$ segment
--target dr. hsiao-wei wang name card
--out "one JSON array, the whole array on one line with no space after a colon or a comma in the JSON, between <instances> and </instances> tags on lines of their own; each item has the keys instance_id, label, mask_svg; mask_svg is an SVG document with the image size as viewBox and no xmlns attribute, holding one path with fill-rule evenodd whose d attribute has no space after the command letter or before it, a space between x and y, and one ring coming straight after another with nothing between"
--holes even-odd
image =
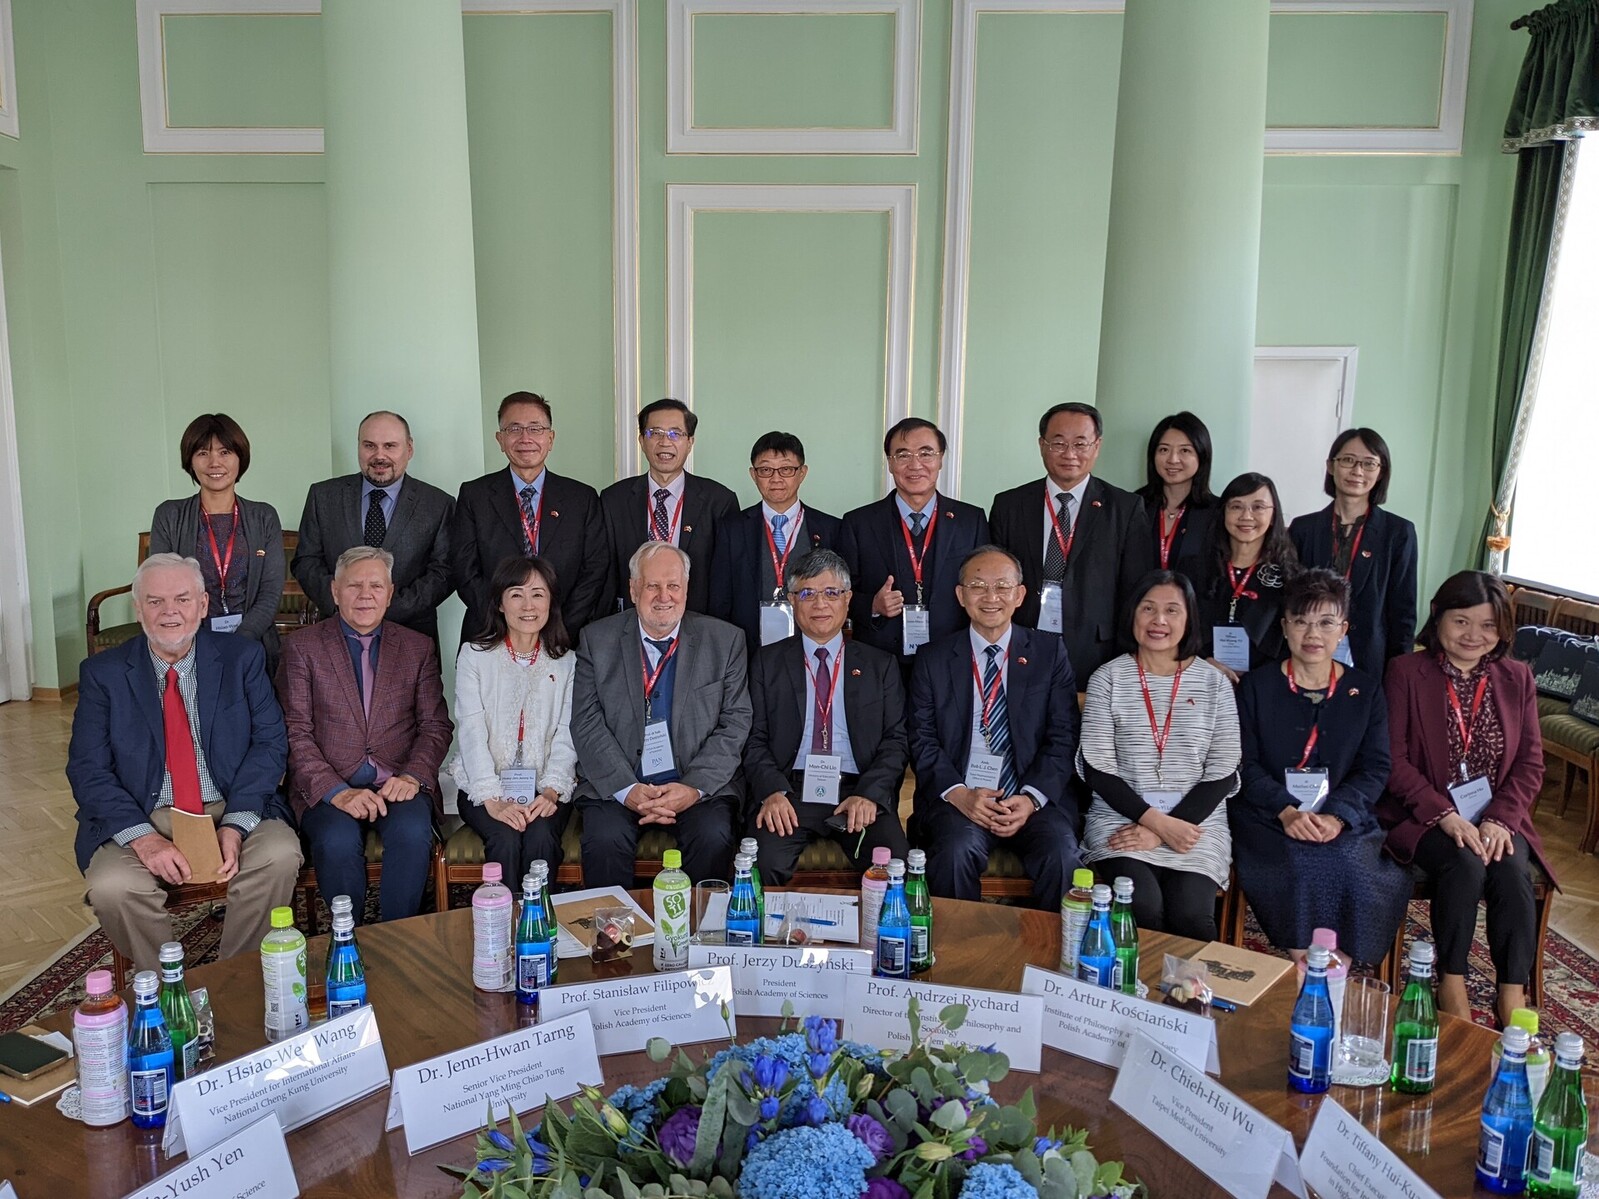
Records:
<instances>
[{"instance_id":1,"label":"dr. hsiao-wei wang name card","mask_svg":"<svg viewBox=\"0 0 1599 1199\"><path fill-rule=\"evenodd\" d=\"M906 1016L909 999L914 996L920 1005L923 1037L936 1044L946 1041L993 1048L1007 1055L1013 1069L1037 1074L1041 1068L1041 1028L1044 1000L1036 996L850 974L845 985L846 1007L844 1037L882 1048L909 1049L912 1040ZM964 1023L951 1035L928 1036L944 1006L961 1003L967 1009Z\"/></svg>"},{"instance_id":2,"label":"dr. hsiao-wei wang name card","mask_svg":"<svg viewBox=\"0 0 1599 1199\"><path fill-rule=\"evenodd\" d=\"M689 967L726 966L731 969L736 1007L740 1014L755 1017L781 1017L785 1001L791 1003L796 1017L815 1016L838 1019L846 1015L845 983L854 974L871 974L872 954L864 950L814 947L797 948L778 946L753 947L706 945L690 945Z\"/></svg>"},{"instance_id":3,"label":"dr. hsiao-wei wang name card","mask_svg":"<svg viewBox=\"0 0 1599 1199\"><path fill-rule=\"evenodd\" d=\"M726 965L679 972L631 976L545 988L540 991L539 1014L541 1024L586 1008L592 1017L595 1041L600 1056L643 1050L650 1039L659 1036L677 1046L736 1036L732 974Z\"/></svg>"},{"instance_id":4,"label":"dr. hsiao-wei wang name card","mask_svg":"<svg viewBox=\"0 0 1599 1199\"><path fill-rule=\"evenodd\" d=\"M1022 993L1041 996L1044 1006L1043 1041L1047 1046L1112 1067L1120 1066L1132 1031L1142 1032L1170 1052L1210 1072L1220 1072L1214 1020L1192 1012L1103 988L1030 964L1024 970Z\"/></svg>"}]
</instances>

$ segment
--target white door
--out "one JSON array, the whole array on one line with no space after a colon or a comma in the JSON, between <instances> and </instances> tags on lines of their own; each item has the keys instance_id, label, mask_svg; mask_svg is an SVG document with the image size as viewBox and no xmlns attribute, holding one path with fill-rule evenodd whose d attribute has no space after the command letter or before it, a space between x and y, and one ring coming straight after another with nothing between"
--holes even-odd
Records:
<instances>
[{"instance_id":1,"label":"white door","mask_svg":"<svg viewBox=\"0 0 1599 1199\"><path fill-rule=\"evenodd\" d=\"M21 498L11 366L3 284L3 264L0 264L0 702L31 698L29 651L31 631L23 534Z\"/></svg>"},{"instance_id":2,"label":"white door","mask_svg":"<svg viewBox=\"0 0 1599 1199\"><path fill-rule=\"evenodd\" d=\"M1253 469L1270 477L1278 488L1285 523L1299 515L1321 509L1329 502L1322 488L1328 447L1352 414L1357 347L1260 347L1256 349L1249 461ZM1226 482L1215 481L1217 491Z\"/></svg>"}]
</instances>

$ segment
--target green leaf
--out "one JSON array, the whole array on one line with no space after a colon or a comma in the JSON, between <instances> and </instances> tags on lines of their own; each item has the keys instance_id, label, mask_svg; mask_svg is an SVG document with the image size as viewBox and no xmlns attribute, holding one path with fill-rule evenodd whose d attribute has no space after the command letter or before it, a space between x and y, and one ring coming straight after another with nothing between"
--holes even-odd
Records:
<instances>
[{"instance_id":1,"label":"green leaf","mask_svg":"<svg viewBox=\"0 0 1599 1199\"><path fill-rule=\"evenodd\" d=\"M935 1127L951 1132L961 1129L966 1123L966 1114L962 1104L958 1102L950 1102L944 1104L932 1113L931 1122Z\"/></svg>"},{"instance_id":2,"label":"green leaf","mask_svg":"<svg viewBox=\"0 0 1599 1199\"><path fill-rule=\"evenodd\" d=\"M466 1182L463 1188L462 1199L481 1199L482 1195L481 1189L474 1183L470 1182Z\"/></svg>"},{"instance_id":3,"label":"green leaf","mask_svg":"<svg viewBox=\"0 0 1599 1199\"><path fill-rule=\"evenodd\" d=\"M914 1127L918 1118L916 1098L904 1089L896 1089L888 1092L883 1099L883 1105L896 1125L908 1134Z\"/></svg>"},{"instance_id":4,"label":"green leaf","mask_svg":"<svg viewBox=\"0 0 1599 1199\"><path fill-rule=\"evenodd\" d=\"M967 1016L967 1005L958 1003L948 1005L941 1010L939 1018L942 1025L951 1032L958 1029L965 1023Z\"/></svg>"},{"instance_id":5,"label":"green leaf","mask_svg":"<svg viewBox=\"0 0 1599 1199\"><path fill-rule=\"evenodd\" d=\"M670 1056L673 1048L672 1044L664 1038L658 1037L650 1037L646 1045L646 1052L651 1061L658 1063L663 1062Z\"/></svg>"},{"instance_id":6,"label":"green leaf","mask_svg":"<svg viewBox=\"0 0 1599 1199\"><path fill-rule=\"evenodd\" d=\"M1030 1124L1037 1119L1037 1107L1032 1088L1028 1087L1016 1106L1023 1116Z\"/></svg>"},{"instance_id":7,"label":"green leaf","mask_svg":"<svg viewBox=\"0 0 1599 1199\"><path fill-rule=\"evenodd\" d=\"M734 1199L734 1191L732 1185L725 1176L720 1176L711 1180L707 1193L717 1199Z\"/></svg>"},{"instance_id":8,"label":"green leaf","mask_svg":"<svg viewBox=\"0 0 1599 1199\"><path fill-rule=\"evenodd\" d=\"M792 1019L795 1015L795 1008L791 999L785 999L781 1006L780 1012L783 1019L786 1020Z\"/></svg>"},{"instance_id":9,"label":"green leaf","mask_svg":"<svg viewBox=\"0 0 1599 1199\"><path fill-rule=\"evenodd\" d=\"M696 1137L694 1153L688 1168L690 1173L697 1176L707 1176L714 1159L724 1126L727 1102L729 1070L720 1073L711 1085L702 1109Z\"/></svg>"},{"instance_id":10,"label":"green leaf","mask_svg":"<svg viewBox=\"0 0 1599 1199\"><path fill-rule=\"evenodd\" d=\"M621 1199L641 1199L642 1192L638 1186L624 1169L618 1168L616 1173L621 1193Z\"/></svg>"},{"instance_id":11,"label":"green leaf","mask_svg":"<svg viewBox=\"0 0 1599 1199\"><path fill-rule=\"evenodd\" d=\"M920 1029L921 1025L920 1012L920 1005L917 997L913 995L908 999L907 1010L907 1019L909 1026L913 1048L920 1044Z\"/></svg>"},{"instance_id":12,"label":"green leaf","mask_svg":"<svg viewBox=\"0 0 1599 1199\"><path fill-rule=\"evenodd\" d=\"M512 1133L511 1140L518 1151L526 1151L528 1147L524 1131L513 1106L508 1103L508 1118Z\"/></svg>"},{"instance_id":13,"label":"green leaf","mask_svg":"<svg viewBox=\"0 0 1599 1199\"><path fill-rule=\"evenodd\" d=\"M760 1115L758 1105L737 1088L731 1088L727 1095L727 1111L731 1120L747 1129L760 1122Z\"/></svg>"}]
</instances>

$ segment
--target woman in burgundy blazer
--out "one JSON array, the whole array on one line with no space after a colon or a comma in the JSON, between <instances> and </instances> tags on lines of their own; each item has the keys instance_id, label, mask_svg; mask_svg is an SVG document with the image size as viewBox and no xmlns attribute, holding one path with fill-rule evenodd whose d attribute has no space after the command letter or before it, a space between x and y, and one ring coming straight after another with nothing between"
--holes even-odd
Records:
<instances>
[{"instance_id":1,"label":"woman in burgundy blazer","mask_svg":"<svg viewBox=\"0 0 1599 1199\"><path fill-rule=\"evenodd\" d=\"M1440 958L1439 1008L1470 1019L1465 976L1479 900L1486 898L1489 948L1497 977L1499 1017L1505 1023L1512 1008L1523 1005L1537 940L1531 870L1533 859L1550 874L1530 812L1545 775L1533 676L1525 664L1507 657L1514 631L1508 594L1496 576L1465 570L1447 579L1432 600L1430 615L1419 636L1424 649L1392 659L1385 674L1392 753L1391 775L1377 815L1389 830L1385 848L1397 859L1422 869L1433 883L1432 924Z\"/></svg>"}]
</instances>

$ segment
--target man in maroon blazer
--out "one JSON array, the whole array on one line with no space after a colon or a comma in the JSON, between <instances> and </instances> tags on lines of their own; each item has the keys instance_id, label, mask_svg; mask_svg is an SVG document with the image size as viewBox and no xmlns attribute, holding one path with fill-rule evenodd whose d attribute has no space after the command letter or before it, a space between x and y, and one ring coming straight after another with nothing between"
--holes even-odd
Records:
<instances>
[{"instance_id":1,"label":"man in maroon blazer","mask_svg":"<svg viewBox=\"0 0 1599 1199\"><path fill-rule=\"evenodd\" d=\"M369 826L379 832L384 848L379 917L386 921L418 913L431 859L439 766L450 744L453 726L446 711L437 649L429 637L384 619L393 593L391 554L381 549L357 545L339 557L332 585L338 617L315 624L286 639L276 684L289 736L289 794L324 895L350 895L358 923L364 910L366 873L364 843Z\"/></svg>"}]
</instances>

